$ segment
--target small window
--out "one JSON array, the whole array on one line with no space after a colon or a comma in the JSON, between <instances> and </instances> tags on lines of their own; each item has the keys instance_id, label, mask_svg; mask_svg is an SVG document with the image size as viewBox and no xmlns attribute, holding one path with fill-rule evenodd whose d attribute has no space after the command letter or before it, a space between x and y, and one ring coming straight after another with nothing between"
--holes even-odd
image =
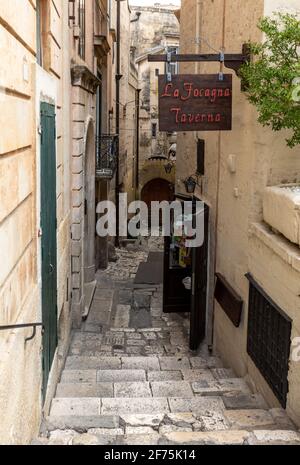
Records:
<instances>
[{"instance_id":1,"label":"small window","mask_svg":"<svg viewBox=\"0 0 300 465\"><path fill-rule=\"evenodd\" d=\"M85 58L85 33L86 29L85 24L85 0L79 0L79 11L78 16L79 20L78 23L80 31L78 49L79 56L84 60Z\"/></svg>"},{"instance_id":2,"label":"small window","mask_svg":"<svg viewBox=\"0 0 300 465\"><path fill-rule=\"evenodd\" d=\"M157 123L152 123L152 138L156 138L157 134Z\"/></svg>"}]
</instances>

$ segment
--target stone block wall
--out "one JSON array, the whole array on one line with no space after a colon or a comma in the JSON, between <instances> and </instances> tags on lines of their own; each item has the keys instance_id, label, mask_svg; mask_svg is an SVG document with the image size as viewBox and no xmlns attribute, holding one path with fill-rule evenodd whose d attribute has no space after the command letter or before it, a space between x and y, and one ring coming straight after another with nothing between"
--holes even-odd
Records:
<instances>
[{"instance_id":1,"label":"stone block wall","mask_svg":"<svg viewBox=\"0 0 300 465\"><path fill-rule=\"evenodd\" d=\"M256 247L249 231L253 223L261 223L263 219L263 194L265 187L288 182L299 182L299 152L297 148L291 150L286 145L284 132L276 133L259 125L255 108L250 105L241 89L240 79L226 67L223 72L233 74L233 131L216 133L183 133L178 136L176 192L186 193L181 180L196 170L196 142L198 137L205 140L205 174L201 179L196 194L210 206L210 264L207 342L213 343L216 350L240 377L248 375L257 388L265 393L271 405L277 402L268 385L250 359L246 351L247 339L248 300L249 286L245 274L251 271L262 287L270 291L270 296L289 315L293 315L293 333L298 334L298 322L296 289L289 291L289 280L296 272L283 263L276 248L272 248L267 252L263 244L258 245L262 238L255 239ZM195 2L191 0L183 0L181 12L182 53L212 53L212 49L217 50L223 49L228 53L241 53L242 45L249 41L261 41L262 37L257 25L259 19L265 14L271 14L278 6L280 10L295 12L296 2L275 2L261 1L249 4L238 0L206 2ZM214 271L221 273L245 302L240 327L236 329L214 299ZM293 413L294 419L299 422L299 400L296 395L296 381L300 368L297 364L290 364L290 392L287 409ZM182 64L181 73L218 73L220 69L219 63L202 64ZM281 280L275 287L270 271L270 263L275 264ZM199 45L194 43L198 36L206 39ZM211 318L214 310L214 332ZM283 302L279 296L286 296Z\"/></svg>"}]
</instances>

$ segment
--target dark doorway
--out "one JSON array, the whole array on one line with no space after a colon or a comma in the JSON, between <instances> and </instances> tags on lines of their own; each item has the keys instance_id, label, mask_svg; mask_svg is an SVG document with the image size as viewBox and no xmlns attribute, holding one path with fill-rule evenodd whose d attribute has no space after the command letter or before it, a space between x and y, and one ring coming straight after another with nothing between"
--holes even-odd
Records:
<instances>
[{"instance_id":1,"label":"dark doorway","mask_svg":"<svg viewBox=\"0 0 300 465\"><path fill-rule=\"evenodd\" d=\"M141 194L141 200L145 202L149 209L152 201L167 201L171 202L174 198L174 187L171 183L166 180L160 178L156 178L148 182L143 188Z\"/></svg>"},{"instance_id":2,"label":"dark doorway","mask_svg":"<svg viewBox=\"0 0 300 465\"><path fill-rule=\"evenodd\" d=\"M40 172L41 180L41 228L43 233L41 238L42 256L42 319L44 328L43 341L43 399L45 399L49 375L57 346L57 247L56 224L56 140L55 117L55 107L47 103L41 103L41 147L40 164L41 168Z\"/></svg>"},{"instance_id":3,"label":"dark doorway","mask_svg":"<svg viewBox=\"0 0 300 465\"><path fill-rule=\"evenodd\" d=\"M190 350L197 350L201 342L205 339L206 331L207 294L208 276L208 254L209 232L209 207L204 204L204 244L200 247L194 248L192 252L192 278L191 301L190 326Z\"/></svg>"},{"instance_id":4,"label":"dark doorway","mask_svg":"<svg viewBox=\"0 0 300 465\"><path fill-rule=\"evenodd\" d=\"M206 329L207 287L208 259L209 212L209 207L205 204L202 212L204 223L204 241L202 246L189 249L185 248L185 241L180 238L172 236L165 238L164 261L164 276L163 309L164 313L190 313L190 350L196 350L205 337Z\"/></svg>"},{"instance_id":5,"label":"dark doorway","mask_svg":"<svg viewBox=\"0 0 300 465\"><path fill-rule=\"evenodd\" d=\"M144 187L141 192L141 200L146 203L148 208L149 218L149 222L151 222L151 202L164 202L162 201L172 202L174 199L174 185L166 180L160 178L156 178L148 182ZM162 224L162 212L160 212L160 217L159 221L161 227Z\"/></svg>"}]
</instances>

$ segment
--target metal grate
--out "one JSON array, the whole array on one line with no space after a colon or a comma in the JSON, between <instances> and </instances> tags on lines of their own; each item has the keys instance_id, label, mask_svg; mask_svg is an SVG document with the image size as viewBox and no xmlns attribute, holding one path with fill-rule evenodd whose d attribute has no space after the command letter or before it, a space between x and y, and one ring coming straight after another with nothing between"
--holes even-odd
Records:
<instances>
[{"instance_id":1,"label":"metal grate","mask_svg":"<svg viewBox=\"0 0 300 465\"><path fill-rule=\"evenodd\" d=\"M101 137L96 138L96 178L112 178L116 170L117 164L117 146L118 136L114 135L101 135Z\"/></svg>"},{"instance_id":2,"label":"metal grate","mask_svg":"<svg viewBox=\"0 0 300 465\"><path fill-rule=\"evenodd\" d=\"M283 407L286 407L288 388L288 380L289 360L291 340L291 327L292 321L267 295L259 285L255 281L251 275L246 275L250 282L247 349L248 353L268 383Z\"/></svg>"}]
</instances>

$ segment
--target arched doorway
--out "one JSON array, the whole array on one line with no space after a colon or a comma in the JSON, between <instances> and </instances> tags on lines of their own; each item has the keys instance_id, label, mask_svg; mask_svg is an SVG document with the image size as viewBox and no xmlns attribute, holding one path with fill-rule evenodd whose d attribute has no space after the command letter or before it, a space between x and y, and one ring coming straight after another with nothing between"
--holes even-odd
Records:
<instances>
[{"instance_id":1,"label":"arched doorway","mask_svg":"<svg viewBox=\"0 0 300 465\"><path fill-rule=\"evenodd\" d=\"M141 192L141 200L145 202L149 209L152 201L174 201L174 188L173 184L166 180L161 178L157 178L148 182L143 188Z\"/></svg>"},{"instance_id":2,"label":"arched doorway","mask_svg":"<svg viewBox=\"0 0 300 465\"><path fill-rule=\"evenodd\" d=\"M166 201L170 202L174 200L174 185L168 181L159 177L148 182L143 188L141 192L141 200L147 204L149 217L149 222L151 219L151 202L157 201L159 202ZM160 213L160 225L162 225L162 213Z\"/></svg>"},{"instance_id":3,"label":"arched doorway","mask_svg":"<svg viewBox=\"0 0 300 465\"><path fill-rule=\"evenodd\" d=\"M84 283L92 283L95 279L95 223L96 219L95 214L95 135L93 123L91 121L88 127L86 139L85 161L84 180L84 260Z\"/></svg>"}]
</instances>

